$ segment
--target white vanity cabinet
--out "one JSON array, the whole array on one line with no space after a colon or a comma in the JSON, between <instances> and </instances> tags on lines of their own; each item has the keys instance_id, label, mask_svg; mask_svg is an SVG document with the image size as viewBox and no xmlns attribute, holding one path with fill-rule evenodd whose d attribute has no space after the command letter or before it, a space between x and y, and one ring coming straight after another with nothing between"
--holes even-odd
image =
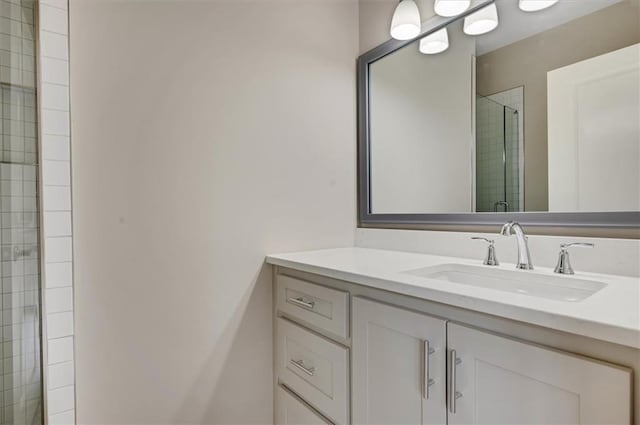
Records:
<instances>
[{"instance_id":1,"label":"white vanity cabinet","mask_svg":"<svg viewBox=\"0 0 640 425\"><path fill-rule=\"evenodd\" d=\"M574 425L585 424L628 425L639 420L633 414L632 369L596 359L618 349L615 345L606 346L606 350L592 351L595 341L563 334L563 338L572 340L562 350L554 348L564 343L548 330L521 323L478 315L444 305L287 269L275 272L275 423L290 425L310 423L416 425L446 424L525 425ZM608 358L637 367L636 350L628 358L621 355ZM537 338L537 344L522 340Z\"/></svg>"},{"instance_id":2,"label":"white vanity cabinet","mask_svg":"<svg viewBox=\"0 0 640 425\"><path fill-rule=\"evenodd\" d=\"M631 420L631 374L628 369L495 335L455 324L449 323L447 333L449 352L449 387L450 397L448 421L449 425L476 424L629 424Z\"/></svg>"},{"instance_id":3,"label":"white vanity cabinet","mask_svg":"<svg viewBox=\"0 0 640 425\"><path fill-rule=\"evenodd\" d=\"M352 339L353 367L353 422L358 425L375 424L533 424L629 424L631 420L631 374L628 369L473 329L409 310L355 297L353 301L353 335ZM427 381L433 385L425 387Z\"/></svg>"},{"instance_id":4,"label":"white vanity cabinet","mask_svg":"<svg viewBox=\"0 0 640 425\"><path fill-rule=\"evenodd\" d=\"M352 302L353 314L352 329L353 423L361 425L376 424L446 424L446 393L445 370L446 348L446 321L426 315L360 298L354 297Z\"/></svg>"},{"instance_id":5,"label":"white vanity cabinet","mask_svg":"<svg viewBox=\"0 0 640 425\"><path fill-rule=\"evenodd\" d=\"M278 318L276 330L279 338L276 343L276 369L280 382L285 385L337 424L347 424L349 420L349 366L349 350L283 318Z\"/></svg>"},{"instance_id":6,"label":"white vanity cabinet","mask_svg":"<svg viewBox=\"0 0 640 425\"><path fill-rule=\"evenodd\" d=\"M310 423L318 423L317 419L338 425L346 425L350 423L350 351L348 346L349 328L349 292L330 288L300 279L284 275L277 275L275 283L275 297L276 315L274 323L275 335L275 379L277 396L275 400L275 420L277 424L299 425Z\"/></svg>"},{"instance_id":7,"label":"white vanity cabinet","mask_svg":"<svg viewBox=\"0 0 640 425\"><path fill-rule=\"evenodd\" d=\"M330 425L330 422L327 421L317 413L303 401L291 393L281 385L276 388L275 395L275 423L283 425Z\"/></svg>"}]
</instances>

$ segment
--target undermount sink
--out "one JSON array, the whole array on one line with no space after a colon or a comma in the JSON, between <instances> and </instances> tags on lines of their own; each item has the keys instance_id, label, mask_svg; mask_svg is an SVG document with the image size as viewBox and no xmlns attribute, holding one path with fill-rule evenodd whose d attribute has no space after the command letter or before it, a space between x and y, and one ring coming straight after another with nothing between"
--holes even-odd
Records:
<instances>
[{"instance_id":1,"label":"undermount sink","mask_svg":"<svg viewBox=\"0 0 640 425\"><path fill-rule=\"evenodd\" d=\"M606 284L597 281L578 279L573 277L544 275L529 271L496 269L488 266L483 267L459 264L444 264L406 271L404 273L425 278L503 291L566 302L579 302L589 297L604 288Z\"/></svg>"}]
</instances>

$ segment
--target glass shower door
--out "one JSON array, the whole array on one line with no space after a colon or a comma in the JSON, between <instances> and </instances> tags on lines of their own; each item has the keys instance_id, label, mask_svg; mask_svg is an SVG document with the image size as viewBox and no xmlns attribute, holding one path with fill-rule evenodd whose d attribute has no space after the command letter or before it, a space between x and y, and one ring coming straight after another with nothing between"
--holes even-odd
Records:
<instances>
[{"instance_id":1,"label":"glass shower door","mask_svg":"<svg viewBox=\"0 0 640 425\"><path fill-rule=\"evenodd\" d=\"M42 424L41 326L40 313L39 224L37 181L38 177L36 84L34 23L35 19L34 4L32 0L0 0L0 231L0 245L1 251L0 272L2 341L0 371L2 375L0 382L0 424Z\"/></svg>"},{"instance_id":2,"label":"glass shower door","mask_svg":"<svg viewBox=\"0 0 640 425\"><path fill-rule=\"evenodd\" d=\"M521 211L520 198L520 158L519 127L518 111L486 97L477 96L476 107L476 212L506 212Z\"/></svg>"}]
</instances>

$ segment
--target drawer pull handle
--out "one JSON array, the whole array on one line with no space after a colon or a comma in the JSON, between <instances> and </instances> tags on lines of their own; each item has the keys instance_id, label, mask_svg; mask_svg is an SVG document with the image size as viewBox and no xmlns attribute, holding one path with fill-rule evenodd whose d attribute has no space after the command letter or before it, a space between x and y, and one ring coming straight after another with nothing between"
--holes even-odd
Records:
<instances>
[{"instance_id":1,"label":"drawer pull handle","mask_svg":"<svg viewBox=\"0 0 640 425\"><path fill-rule=\"evenodd\" d=\"M450 350L449 369L449 409L450 413L455 414L456 412L456 400L464 395L456 390L456 370L458 364L462 363L461 359L457 357L456 350Z\"/></svg>"},{"instance_id":2,"label":"drawer pull handle","mask_svg":"<svg viewBox=\"0 0 640 425\"><path fill-rule=\"evenodd\" d=\"M430 342L426 339L423 343L423 360L424 358L423 371L424 374L423 379L423 399L429 399L429 388L435 384L435 380L430 378L430 355L435 354L435 349L430 346Z\"/></svg>"},{"instance_id":3,"label":"drawer pull handle","mask_svg":"<svg viewBox=\"0 0 640 425\"><path fill-rule=\"evenodd\" d=\"M294 298L289 296L288 301L289 302L298 306L309 309L313 309L315 305L315 301L308 301L310 302L305 301L303 297Z\"/></svg>"},{"instance_id":4,"label":"drawer pull handle","mask_svg":"<svg viewBox=\"0 0 640 425\"><path fill-rule=\"evenodd\" d=\"M304 372L306 374L310 376L314 376L315 370L315 368L311 367L306 367L303 360L297 360L291 359L290 362L292 364L300 370Z\"/></svg>"}]
</instances>

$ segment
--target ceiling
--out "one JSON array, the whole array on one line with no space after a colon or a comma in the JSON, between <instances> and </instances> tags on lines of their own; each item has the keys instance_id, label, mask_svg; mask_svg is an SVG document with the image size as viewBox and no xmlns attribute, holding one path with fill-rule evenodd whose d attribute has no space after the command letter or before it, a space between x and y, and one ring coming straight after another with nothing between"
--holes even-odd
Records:
<instances>
[{"instance_id":1,"label":"ceiling","mask_svg":"<svg viewBox=\"0 0 640 425\"><path fill-rule=\"evenodd\" d=\"M537 12L524 12L519 9L517 0L495 0L498 8L499 28L485 35L477 36L476 55L481 55L545 31L625 0L561 0L550 8Z\"/></svg>"}]
</instances>

